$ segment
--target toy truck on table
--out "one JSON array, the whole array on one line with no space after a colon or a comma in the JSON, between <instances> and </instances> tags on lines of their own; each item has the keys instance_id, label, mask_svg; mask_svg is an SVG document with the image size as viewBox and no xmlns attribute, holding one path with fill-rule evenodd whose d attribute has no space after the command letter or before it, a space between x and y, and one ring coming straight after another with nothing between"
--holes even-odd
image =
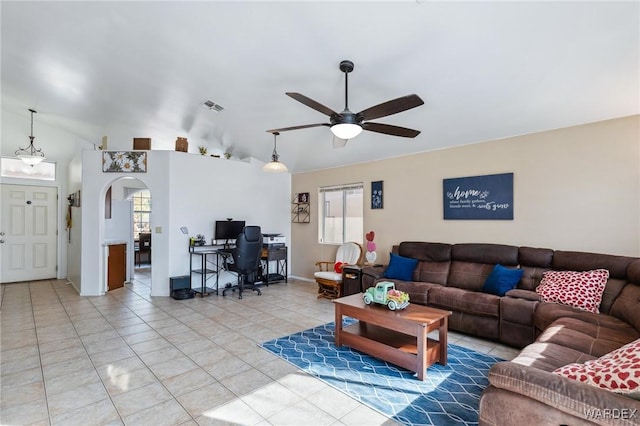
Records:
<instances>
[{"instance_id":1,"label":"toy truck on table","mask_svg":"<svg viewBox=\"0 0 640 426\"><path fill-rule=\"evenodd\" d=\"M390 310L405 309L409 304L409 294L396 290L393 282L383 281L376 284L377 286L366 289L363 295L363 302L368 305L373 302L379 304L386 305Z\"/></svg>"}]
</instances>

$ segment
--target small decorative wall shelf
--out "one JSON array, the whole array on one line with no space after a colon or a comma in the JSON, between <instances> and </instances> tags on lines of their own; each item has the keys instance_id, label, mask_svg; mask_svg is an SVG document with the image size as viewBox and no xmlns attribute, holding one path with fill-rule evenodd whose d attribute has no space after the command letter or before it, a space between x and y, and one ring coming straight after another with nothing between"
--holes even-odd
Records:
<instances>
[{"instance_id":1,"label":"small decorative wall shelf","mask_svg":"<svg viewBox=\"0 0 640 426\"><path fill-rule=\"evenodd\" d=\"M291 212L292 216L292 223L310 223L310 202L309 193L298 193L293 196L292 202L292 208Z\"/></svg>"}]
</instances>

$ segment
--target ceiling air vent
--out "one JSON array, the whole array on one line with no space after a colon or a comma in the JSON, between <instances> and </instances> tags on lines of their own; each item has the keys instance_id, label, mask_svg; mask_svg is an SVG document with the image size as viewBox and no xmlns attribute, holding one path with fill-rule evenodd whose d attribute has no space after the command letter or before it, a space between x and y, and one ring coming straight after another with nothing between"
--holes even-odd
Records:
<instances>
[{"instance_id":1,"label":"ceiling air vent","mask_svg":"<svg viewBox=\"0 0 640 426\"><path fill-rule=\"evenodd\" d=\"M210 100L206 100L204 103L205 107L206 106L211 110L215 110L216 112L220 112L224 110L224 107Z\"/></svg>"}]
</instances>

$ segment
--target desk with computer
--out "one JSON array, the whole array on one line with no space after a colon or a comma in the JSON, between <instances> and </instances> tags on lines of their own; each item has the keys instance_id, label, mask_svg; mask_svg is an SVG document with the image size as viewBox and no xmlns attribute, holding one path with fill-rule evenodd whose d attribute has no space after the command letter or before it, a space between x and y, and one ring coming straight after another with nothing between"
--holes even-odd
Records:
<instances>
[{"instance_id":1,"label":"desk with computer","mask_svg":"<svg viewBox=\"0 0 640 426\"><path fill-rule=\"evenodd\" d=\"M236 283L226 283L222 289L223 297L229 291L238 293L240 300L245 289L250 289L260 295L260 286L283 281L287 283L288 269L286 239L279 234L262 234L260 226L246 226L245 221L236 221L228 219L224 221L216 221L214 237L211 245L190 242L189 248L190 256L190 284L192 291L203 296L213 293L220 294L220 276L223 271L233 272L236 276ZM215 277L215 287L206 284ZM270 267L271 263L275 264L275 271L271 271Z\"/></svg>"}]
</instances>

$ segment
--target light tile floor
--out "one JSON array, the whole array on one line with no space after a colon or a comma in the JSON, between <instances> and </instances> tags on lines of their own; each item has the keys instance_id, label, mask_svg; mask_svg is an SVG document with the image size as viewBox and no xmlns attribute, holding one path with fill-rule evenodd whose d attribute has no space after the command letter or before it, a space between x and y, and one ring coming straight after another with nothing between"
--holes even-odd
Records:
<instances>
[{"instance_id":1,"label":"light tile floor","mask_svg":"<svg viewBox=\"0 0 640 426\"><path fill-rule=\"evenodd\" d=\"M301 371L257 346L261 342L333 321L333 306L330 301L316 298L316 284L294 280L264 288L262 297L248 291L242 301L234 294L177 301L168 297L150 297L149 274L139 270L133 283L100 297L81 297L63 280L1 285L1 367L0 424L5 425L214 425L229 424L252 425L391 425L395 422ZM448 341L510 360L517 353L516 349L451 332Z\"/></svg>"}]
</instances>

